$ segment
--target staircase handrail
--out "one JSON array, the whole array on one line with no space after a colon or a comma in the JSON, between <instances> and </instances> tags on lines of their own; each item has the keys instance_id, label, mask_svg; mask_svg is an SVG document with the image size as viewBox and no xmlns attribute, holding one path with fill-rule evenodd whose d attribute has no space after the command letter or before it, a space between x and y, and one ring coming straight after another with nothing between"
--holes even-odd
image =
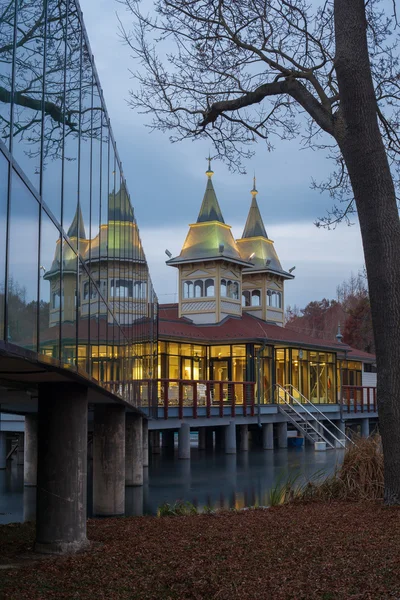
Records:
<instances>
[{"instance_id":1,"label":"staircase handrail","mask_svg":"<svg viewBox=\"0 0 400 600\"><path fill-rule=\"evenodd\" d=\"M292 384L285 384L284 388L290 387L304 399L306 403L311 405L314 409L317 412L321 415L326 419L326 417L323 412L319 409L317 405L313 403L305 396ZM340 433L346 440L354 444L353 440L344 432L332 421L329 418L328 420ZM289 395L299 404L303 406L302 402L301 404L289 391ZM320 422L321 425L324 426L323 423Z\"/></svg>"},{"instance_id":2,"label":"staircase handrail","mask_svg":"<svg viewBox=\"0 0 400 600\"><path fill-rule=\"evenodd\" d=\"M320 421L300 402L284 387L279 384L276 384L276 387L281 390L286 394L310 416L312 420L318 421L319 425L343 447L345 446L342 440L336 437L333 433L328 430L324 424ZM332 446L327 439L310 424L313 429L320 435L325 442ZM290 402L285 401L290 407ZM298 415L300 414L292 407ZM312 406L314 406L311 402Z\"/></svg>"}]
</instances>

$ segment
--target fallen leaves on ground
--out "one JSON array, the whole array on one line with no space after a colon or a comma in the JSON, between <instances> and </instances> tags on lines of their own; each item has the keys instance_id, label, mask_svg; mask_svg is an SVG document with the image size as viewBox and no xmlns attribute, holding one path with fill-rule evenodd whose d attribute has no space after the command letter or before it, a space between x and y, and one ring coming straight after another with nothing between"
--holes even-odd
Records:
<instances>
[{"instance_id":1,"label":"fallen leaves on ground","mask_svg":"<svg viewBox=\"0 0 400 600\"><path fill-rule=\"evenodd\" d=\"M0 570L0 598L6 600L73 599L186 600L211 599L226 600L323 600L400 598L400 511L395 508L386 508L379 503L356 503L336 502L284 506L262 510L220 513L216 516L166 517L135 517L88 521L88 536L92 543L91 551L82 554L32 561L18 569ZM34 528L28 525L0 526L0 554L15 562L21 552L26 552L33 544Z\"/></svg>"}]
</instances>

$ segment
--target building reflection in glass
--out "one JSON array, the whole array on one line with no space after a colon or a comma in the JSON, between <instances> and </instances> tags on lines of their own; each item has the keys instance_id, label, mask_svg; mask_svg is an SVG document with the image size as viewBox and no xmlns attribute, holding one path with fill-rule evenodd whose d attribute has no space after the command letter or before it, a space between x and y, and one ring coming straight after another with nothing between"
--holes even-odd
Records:
<instances>
[{"instance_id":1,"label":"building reflection in glass","mask_svg":"<svg viewBox=\"0 0 400 600\"><path fill-rule=\"evenodd\" d=\"M42 361L52 361L104 382L153 377L157 351L156 337L157 303L141 242L132 204L117 153L99 83L76 0L0 0L0 245L0 339L38 354Z\"/></svg>"}]
</instances>

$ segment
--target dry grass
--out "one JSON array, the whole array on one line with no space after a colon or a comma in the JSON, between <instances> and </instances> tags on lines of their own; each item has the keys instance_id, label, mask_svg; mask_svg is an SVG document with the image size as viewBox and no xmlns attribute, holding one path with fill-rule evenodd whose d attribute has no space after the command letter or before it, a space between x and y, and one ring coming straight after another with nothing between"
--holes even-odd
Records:
<instances>
[{"instance_id":1,"label":"dry grass","mask_svg":"<svg viewBox=\"0 0 400 600\"><path fill-rule=\"evenodd\" d=\"M300 488L294 495L293 499L302 501L307 500L317 500L326 501L335 500L358 501L371 501L383 499L384 486L383 457L380 435L376 435L368 438L358 438L354 440L355 444L347 448L343 462L334 475L321 482L309 482Z\"/></svg>"}]
</instances>

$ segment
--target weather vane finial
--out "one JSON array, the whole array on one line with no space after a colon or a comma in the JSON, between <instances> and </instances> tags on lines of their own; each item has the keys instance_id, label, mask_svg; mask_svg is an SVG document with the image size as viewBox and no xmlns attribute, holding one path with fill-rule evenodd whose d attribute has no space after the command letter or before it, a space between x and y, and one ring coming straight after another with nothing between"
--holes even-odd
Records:
<instances>
[{"instance_id":1,"label":"weather vane finial","mask_svg":"<svg viewBox=\"0 0 400 600\"><path fill-rule=\"evenodd\" d=\"M206 175L210 178L211 178L214 172L212 171L211 164L211 157L209 152L208 158L207 156L206 160L208 160L208 168L206 172Z\"/></svg>"},{"instance_id":2,"label":"weather vane finial","mask_svg":"<svg viewBox=\"0 0 400 600\"><path fill-rule=\"evenodd\" d=\"M255 197L258 193L257 189L256 188L256 177L254 172L253 181L253 189L251 191L252 196Z\"/></svg>"}]
</instances>

